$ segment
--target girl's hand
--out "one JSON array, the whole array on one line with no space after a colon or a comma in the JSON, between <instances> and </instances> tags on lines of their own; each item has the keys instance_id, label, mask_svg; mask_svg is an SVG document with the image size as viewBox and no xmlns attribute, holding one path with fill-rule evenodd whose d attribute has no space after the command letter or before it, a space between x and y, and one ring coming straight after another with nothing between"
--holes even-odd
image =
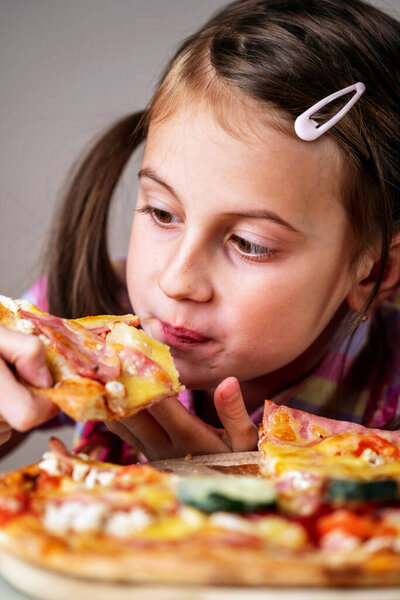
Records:
<instances>
[{"instance_id":1,"label":"girl's hand","mask_svg":"<svg viewBox=\"0 0 400 600\"><path fill-rule=\"evenodd\" d=\"M16 379L15 372L25 379L29 383L38 387L48 387L52 385L52 379L46 365L44 347L40 339L35 336L12 331L0 324L0 444L5 443L11 436L12 430L25 431L48 420L58 412L58 408L49 400L33 398L29 391Z\"/></svg>"},{"instance_id":2,"label":"girl's hand","mask_svg":"<svg viewBox=\"0 0 400 600\"><path fill-rule=\"evenodd\" d=\"M107 422L107 427L125 441L139 450L150 460L157 460L165 458L181 457L189 453L194 455L255 450L257 446L258 434L257 428L251 420L245 407L239 384L236 378L230 377L221 382L215 391L214 398L215 407L224 429L217 429L205 423L198 417L189 412L178 400L172 398L159 402L147 410L143 411L132 417L116 422Z\"/></svg>"}]
</instances>

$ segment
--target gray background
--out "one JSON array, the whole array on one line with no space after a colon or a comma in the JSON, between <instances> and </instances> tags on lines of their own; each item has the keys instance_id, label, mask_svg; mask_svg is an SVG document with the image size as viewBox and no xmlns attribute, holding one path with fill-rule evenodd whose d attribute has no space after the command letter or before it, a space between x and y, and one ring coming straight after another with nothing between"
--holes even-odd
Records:
<instances>
[{"instance_id":1,"label":"gray background","mask_svg":"<svg viewBox=\"0 0 400 600\"><path fill-rule=\"evenodd\" d=\"M40 254L46 250L46 241L53 211L69 169L82 150L98 132L123 114L143 108L151 96L165 64L179 43L199 26L217 9L225 4L226 0L0 0L0 256L0 293L17 298L34 280L39 272ZM132 163L121 184L113 217L112 252L124 256L136 194L136 165ZM50 435L46 433L32 435L29 442L1 463L5 467L36 459ZM370 0L376 5L394 15L400 16L400 0ZM69 439L70 431L64 434Z\"/></svg>"}]
</instances>

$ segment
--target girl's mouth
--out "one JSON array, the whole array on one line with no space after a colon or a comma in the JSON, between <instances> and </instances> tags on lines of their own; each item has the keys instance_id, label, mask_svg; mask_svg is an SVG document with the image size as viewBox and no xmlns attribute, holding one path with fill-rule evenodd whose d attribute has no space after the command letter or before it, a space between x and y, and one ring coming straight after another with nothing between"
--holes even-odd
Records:
<instances>
[{"instance_id":1,"label":"girl's mouth","mask_svg":"<svg viewBox=\"0 0 400 600\"><path fill-rule=\"evenodd\" d=\"M161 321L161 328L164 339L167 344L175 346L184 346L198 344L203 344L211 340L209 338L198 332L182 327L175 327L167 323Z\"/></svg>"}]
</instances>

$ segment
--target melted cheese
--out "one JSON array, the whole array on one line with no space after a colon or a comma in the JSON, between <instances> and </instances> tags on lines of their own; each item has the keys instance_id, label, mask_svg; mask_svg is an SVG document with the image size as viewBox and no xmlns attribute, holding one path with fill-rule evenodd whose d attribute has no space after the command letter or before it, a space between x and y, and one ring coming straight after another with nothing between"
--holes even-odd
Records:
<instances>
[{"instance_id":1,"label":"melted cheese","mask_svg":"<svg viewBox=\"0 0 400 600\"><path fill-rule=\"evenodd\" d=\"M118 380L126 389L130 407L145 403L150 398L154 398L173 393L177 393L183 389L179 382L179 376L168 347L147 335L143 331L122 323L116 323L106 338L106 343L111 345L118 352L124 348L131 348L138 351L156 363L168 374L170 381L166 379L161 369L157 376L151 378L137 374L134 364L122 361L123 370Z\"/></svg>"},{"instance_id":2,"label":"melted cheese","mask_svg":"<svg viewBox=\"0 0 400 600\"><path fill-rule=\"evenodd\" d=\"M52 452L45 452L42 459L38 465L40 469L46 471L49 475L54 476L62 476L65 472L65 466L62 462L57 455Z\"/></svg>"},{"instance_id":3,"label":"melted cheese","mask_svg":"<svg viewBox=\"0 0 400 600\"><path fill-rule=\"evenodd\" d=\"M203 525L207 523L207 518L199 511L187 507L183 507L178 514L170 516L164 516L159 519L141 531L138 536L142 539L151 540L159 539L164 541L171 540L178 540L189 536L201 529Z\"/></svg>"},{"instance_id":4,"label":"melted cheese","mask_svg":"<svg viewBox=\"0 0 400 600\"><path fill-rule=\"evenodd\" d=\"M359 457L354 454L358 447L360 440L365 433L350 432L331 436L318 443L310 446L282 445L270 442L265 437L259 446L265 461L265 469L268 475L278 477L293 471L310 473L322 477L339 478L353 478L361 480L400 477L400 461L364 450Z\"/></svg>"}]
</instances>

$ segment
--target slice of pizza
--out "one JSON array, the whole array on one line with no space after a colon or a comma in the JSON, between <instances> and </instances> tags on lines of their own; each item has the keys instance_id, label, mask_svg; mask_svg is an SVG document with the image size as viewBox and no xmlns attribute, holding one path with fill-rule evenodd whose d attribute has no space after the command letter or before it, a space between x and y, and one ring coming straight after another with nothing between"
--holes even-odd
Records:
<instances>
[{"instance_id":1,"label":"slice of pizza","mask_svg":"<svg viewBox=\"0 0 400 600\"><path fill-rule=\"evenodd\" d=\"M60 318L41 311L35 306L24 300L14 300L0 295L0 324L13 330L38 336L45 346L46 360L54 382L51 388L38 388L23 382L34 396L48 398L58 405L65 413L77 421L98 420L115 420L130 416L160 400L169 397L176 397L183 388L179 382L179 376L167 346L151 338L138 328L140 318L131 314L120 316L105 315L91 316L73 320Z\"/></svg>"},{"instance_id":2,"label":"slice of pizza","mask_svg":"<svg viewBox=\"0 0 400 600\"><path fill-rule=\"evenodd\" d=\"M391 502L399 500L400 462L400 432L367 428L355 423L321 417L299 410L276 404L267 400L265 404L263 422L260 428L259 447L262 459L263 474L274 480L278 489L286 499L288 511L310 514L324 503L336 506Z\"/></svg>"}]
</instances>

